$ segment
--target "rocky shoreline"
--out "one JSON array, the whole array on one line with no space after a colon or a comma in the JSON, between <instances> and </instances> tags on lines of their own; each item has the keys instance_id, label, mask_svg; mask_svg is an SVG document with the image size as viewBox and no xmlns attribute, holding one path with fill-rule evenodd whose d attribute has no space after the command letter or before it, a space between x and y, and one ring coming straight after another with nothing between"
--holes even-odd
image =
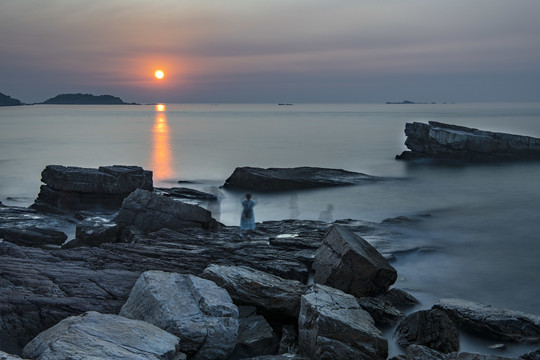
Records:
<instances>
[{"instance_id":1,"label":"rocky shoreline","mask_svg":"<svg viewBox=\"0 0 540 360\"><path fill-rule=\"evenodd\" d=\"M398 274L391 264L392 255L400 251L415 251L399 243L398 221L371 223L355 220L342 220L329 224L320 221L288 220L259 223L251 239L241 237L237 227L223 225L213 219L210 212L198 206L180 202L153 190L150 173L138 167L104 167L97 170L65 167L46 167L44 192L57 191L54 197L39 196L33 209L0 206L0 352L0 358L57 359L61 358L190 359L387 359L389 340L380 329L397 326L394 337L405 353L398 359L505 359L486 355L459 353L459 332L466 331L501 342L540 343L540 317L458 299L442 299L427 310L414 311L417 302L411 295L393 286ZM61 229L76 226L75 239L70 239ZM121 206L115 210L109 199L121 197ZM540 359L540 350L522 357L526 359Z\"/></svg>"}]
</instances>

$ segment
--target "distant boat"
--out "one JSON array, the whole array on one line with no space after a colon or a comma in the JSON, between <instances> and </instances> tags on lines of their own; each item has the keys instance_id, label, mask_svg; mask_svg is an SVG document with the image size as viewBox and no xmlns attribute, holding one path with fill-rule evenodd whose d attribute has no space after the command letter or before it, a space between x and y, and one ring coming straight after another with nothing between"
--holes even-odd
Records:
<instances>
[{"instance_id":1,"label":"distant boat","mask_svg":"<svg viewBox=\"0 0 540 360\"><path fill-rule=\"evenodd\" d=\"M295 104L289 103L278 103L279 106L291 106Z\"/></svg>"}]
</instances>

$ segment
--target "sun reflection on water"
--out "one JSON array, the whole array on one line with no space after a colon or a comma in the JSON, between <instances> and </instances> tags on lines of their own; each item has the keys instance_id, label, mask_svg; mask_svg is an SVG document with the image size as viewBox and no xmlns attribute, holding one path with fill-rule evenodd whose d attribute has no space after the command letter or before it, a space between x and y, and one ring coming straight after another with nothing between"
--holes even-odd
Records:
<instances>
[{"instance_id":1,"label":"sun reflection on water","mask_svg":"<svg viewBox=\"0 0 540 360\"><path fill-rule=\"evenodd\" d=\"M173 176L170 136L170 132L166 116L166 104L156 104L156 112L154 124L152 131L153 135L153 144L151 169L153 170L153 179L155 183L169 179Z\"/></svg>"}]
</instances>

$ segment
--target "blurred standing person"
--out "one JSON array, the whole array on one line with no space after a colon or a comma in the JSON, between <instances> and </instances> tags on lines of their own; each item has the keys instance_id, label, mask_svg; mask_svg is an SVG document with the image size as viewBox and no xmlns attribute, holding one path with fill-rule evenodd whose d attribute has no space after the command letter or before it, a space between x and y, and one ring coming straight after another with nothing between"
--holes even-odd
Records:
<instances>
[{"instance_id":1,"label":"blurred standing person","mask_svg":"<svg viewBox=\"0 0 540 360\"><path fill-rule=\"evenodd\" d=\"M243 208L241 216L240 226L241 230L241 236L244 232L248 232L247 233L248 238L250 238L250 234L255 228L255 220L253 208L256 204L256 200L252 200L252 195L249 193L247 193L244 200L241 203Z\"/></svg>"}]
</instances>

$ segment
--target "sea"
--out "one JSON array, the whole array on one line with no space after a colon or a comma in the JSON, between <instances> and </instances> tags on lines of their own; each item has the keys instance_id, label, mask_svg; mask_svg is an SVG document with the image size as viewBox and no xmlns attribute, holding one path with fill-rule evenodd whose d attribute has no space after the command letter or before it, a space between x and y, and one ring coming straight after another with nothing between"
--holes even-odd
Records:
<instances>
[{"instance_id":1,"label":"sea","mask_svg":"<svg viewBox=\"0 0 540 360\"><path fill-rule=\"evenodd\" d=\"M255 214L257 222L295 218L319 220L324 213L326 220L353 219L375 222L402 216L418 220L402 225L402 243L421 244L421 250L396 254L392 262L399 275L395 286L406 290L421 300L418 309L429 309L440 298L459 298L540 315L540 162L520 162L489 164L406 162L394 159L405 149L405 123L436 121L498 132L540 137L540 103L483 103L439 104L200 104L124 105L115 106L39 105L0 108L0 201L5 205L25 207L31 205L39 192L41 171L49 164L97 168L106 165L137 165L153 171L154 187L187 187L220 194L220 207L212 209L216 218L226 225L238 225L243 191L220 188L237 167L291 167L308 166L343 169L386 178L373 184L278 193L254 193L257 203ZM487 353L494 342L464 336L461 349ZM507 349L496 353L505 356L521 355L527 347L508 344Z\"/></svg>"}]
</instances>

